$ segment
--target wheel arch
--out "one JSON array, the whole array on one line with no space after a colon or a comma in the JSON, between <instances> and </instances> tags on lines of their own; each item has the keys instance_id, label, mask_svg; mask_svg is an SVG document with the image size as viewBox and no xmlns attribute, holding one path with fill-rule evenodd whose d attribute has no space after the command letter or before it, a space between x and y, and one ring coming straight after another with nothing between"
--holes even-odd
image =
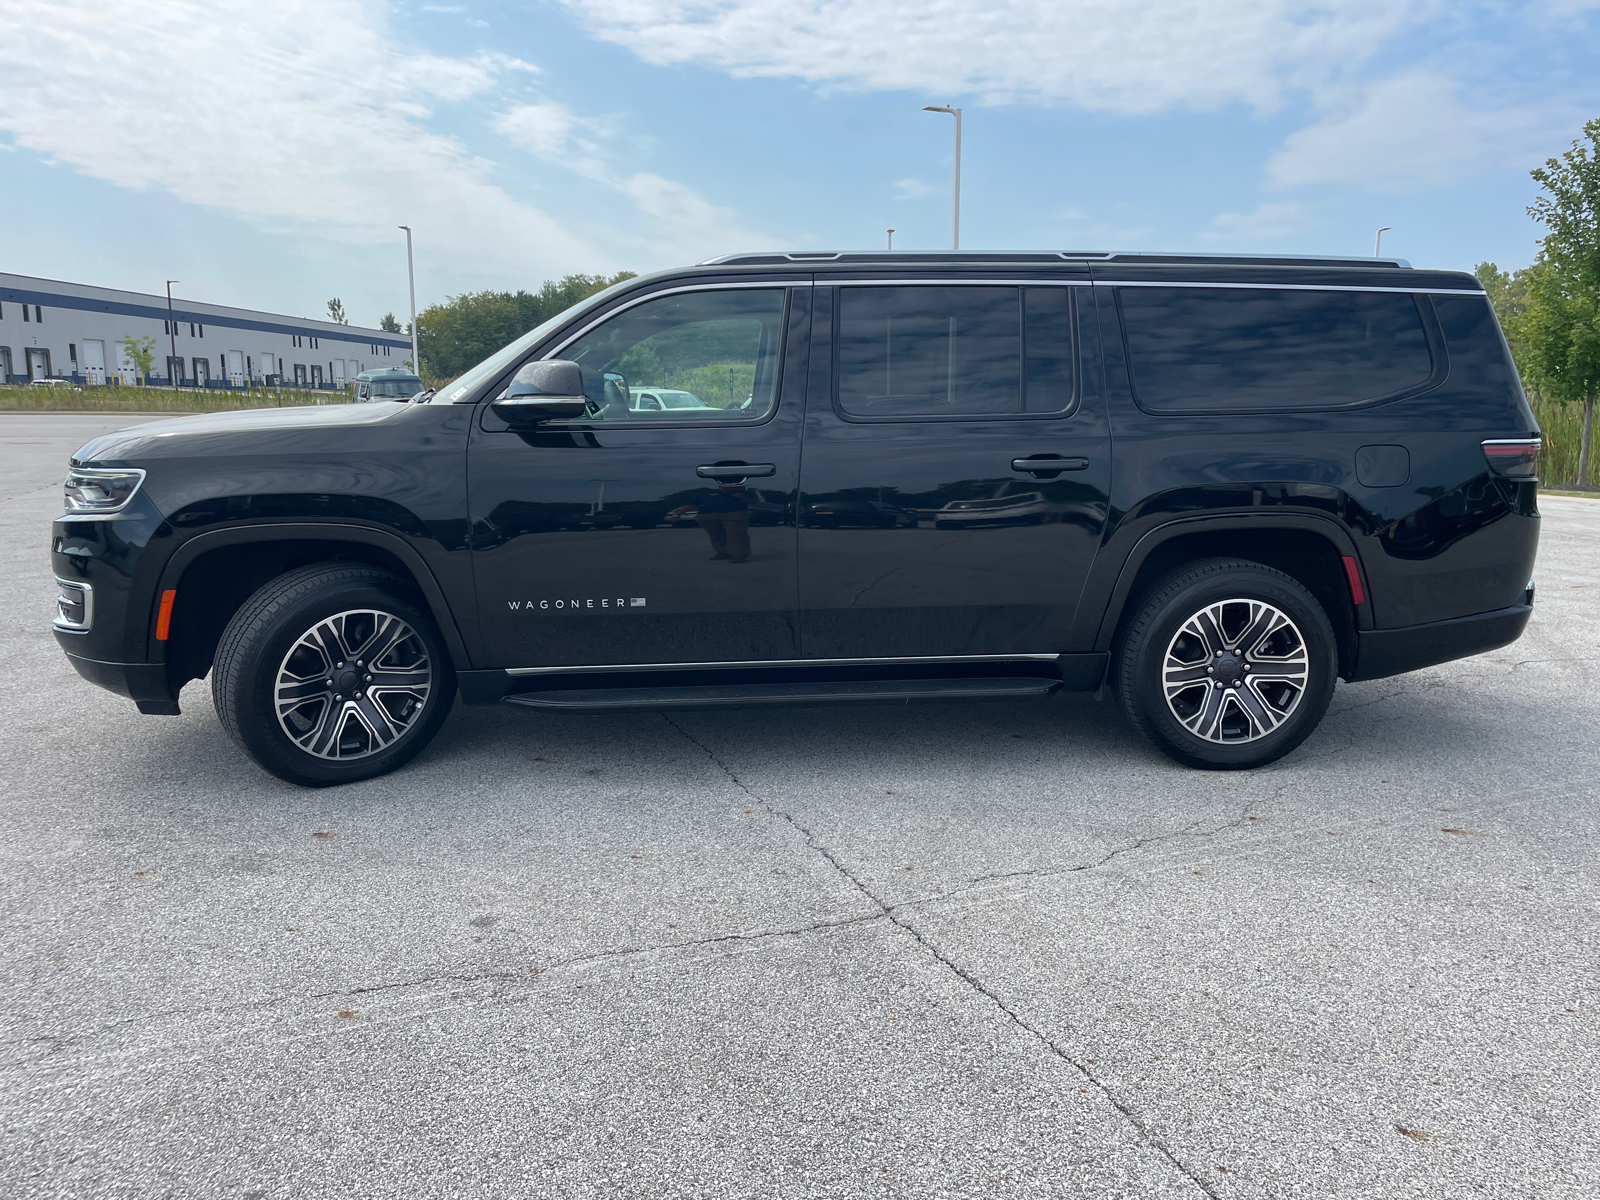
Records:
<instances>
[{"instance_id":1,"label":"wheel arch","mask_svg":"<svg viewBox=\"0 0 1600 1200\"><path fill-rule=\"evenodd\" d=\"M321 561L360 562L387 569L414 589L415 597L432 616L458 673L471 665L461 633L440 586L421 556L395 534L362 526L315 523L288 523L233 527L199 535L184 543L164 567L156 595L175 591L168 641L155 640L157 614L150 616L150 661L166 661L168 683L174 696L187 681L203 677L210 666L223 629L245 600L265 583L293 569Z\"/></svg>"},{"instance_id":2,"label":"wheel arch","mask_svg":"<svg viewBox=\"0 0 1600 1200\"><path fill-rule=\"evenodd\" d=\"M1305 586L1324 608L1335 631L1339 654L1339 675L1346 676L1356 668L1359 630L1371 627L1370 607L1363 577L1363 604L1355 605L1342 559L1352 558L1361 577L1360 557L1349 534L1337 522L1305 513L1269 516L1204 517L1172 522L1147 532L1134 546L1123 563L1098 626L1094 650L1109 651L1117 643L1144 595L1174 570L1187 563L1209 558L1243 558L1280 570Z\"/></svg>"}]
</instances>

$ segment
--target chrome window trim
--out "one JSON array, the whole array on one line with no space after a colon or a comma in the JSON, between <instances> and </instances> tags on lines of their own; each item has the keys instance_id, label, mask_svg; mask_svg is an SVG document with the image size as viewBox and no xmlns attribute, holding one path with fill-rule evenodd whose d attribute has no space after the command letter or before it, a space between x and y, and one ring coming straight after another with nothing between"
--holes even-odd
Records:
<instances>
[{"instance_id":1,"label":"chrome window trim","mask_svg":"<svg viewBox=\"0 0 1600 1200\"><path fill-rule=\"evenodd\" d=\"M1268 282L1259 283L1132 280L1095 280L1096 287L1144 287L1277 290L1398 293L1455 296L1487 296L1483 290L1324 284L1295 284Z\"/></svg>"},{"instance_id":2,"label":"chrome window trim","mask_svg":"<svg viewBox=\"0 0 1600 1200\"><path fill-rule=\"evenodd\" d=\"M584 665L510 668L504 669L508 676L528 676L558 674L599 673L778 667L935 664L945 662L1057 662L1061 656L1057 653L1026 653L1022 654L867 658L760 660L712 662Z\"/></svg>"},{"instance_id":3,"label":"chrome window trim","mask_svg":"<svg viewBox=\"0 0 1600 1200\"><path fill-rule=\"evenodd\" d=\"M849 279L816 281L815 286L859 287L864 286L880 287L923 286L998 286L1021 287L1088 287L1093 285L1093 281L1086 279L1073 279L1069 280L1049 279L968 278L950 279L920 278L906 279Z\"/></svg>"},{"instance_id":4,"label":"chrome window trim","mask_svg":"<svg viewBox=\"0 0 1600 1200\"><path fill-rule=\"evenodd\" d=\"M93 587L89 583L56 576L54 579L59 589L65 587L80 589L84 596L84 619L80 625L65 621L62 617L58 598L56 616L52 622L52 627L60 631L78 634L86 634L92 626L94 613Z\"/></svg>"}]
</instances>

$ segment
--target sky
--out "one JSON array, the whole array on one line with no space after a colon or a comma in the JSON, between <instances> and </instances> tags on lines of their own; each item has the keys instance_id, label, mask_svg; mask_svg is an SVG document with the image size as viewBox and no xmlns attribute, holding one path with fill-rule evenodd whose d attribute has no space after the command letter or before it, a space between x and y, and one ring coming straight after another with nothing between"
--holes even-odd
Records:
<instances>
[{"instance_id":1,"label":"sky","mask_svg":"<svg viewBox=\"0 0 1600 1200\"><path fill-rule=\"evenodd\" d=\"M1389 226L1382 249L1424 267L1525 266L1538 250L1529 170L1566 148L1600 112L1600 0L983 0L460 0L4 0L0 23L0 271L152 292L214 302L315 317L337 295L357 325L408 309L403 223L415 230L418 308L470 290L525 288L564 274L656 270L742 250L882 248L943 248L950 242L951 119L922 105L963 108L962 248L1371 254L1376 227Z\"/></svg>"}]
</instances>

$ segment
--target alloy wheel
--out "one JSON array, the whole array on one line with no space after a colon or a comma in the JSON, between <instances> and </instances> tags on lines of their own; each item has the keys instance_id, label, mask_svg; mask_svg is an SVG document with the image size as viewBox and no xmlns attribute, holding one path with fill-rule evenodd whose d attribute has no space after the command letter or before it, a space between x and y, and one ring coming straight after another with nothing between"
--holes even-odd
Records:
<instances>
[{"instance_id":1,"label":"alloy wheel","mask_svg":"<svg viewBox=\"0 0 1600 1200\"><path fill-rule=\"evenodd\" d=\"M1170 712L1191 735L1219 744L1239 744L1258 740L1277 730L1293 713L1307 690L1310 658L1302 631L1281 609L1260 600L1240 598L1209 603L1182 623L1168 644L1162 667L1163 692Z\"/></svg>"},{"instance_id":2,"label":"alloy wheel","mask_svg":"<svg viewBox=\"0 0 1600 1200\"><path fill-rule=\"evenodd\" d=\"M281 662L274 685L275 708L280 726L296 747L318 758L336 761L360 759L385 750L417 723L434 685L434 670L424 641L409 623L392 614L372 609L354 609L320 620L294 643Z\"/></svg>"}]
</instances>

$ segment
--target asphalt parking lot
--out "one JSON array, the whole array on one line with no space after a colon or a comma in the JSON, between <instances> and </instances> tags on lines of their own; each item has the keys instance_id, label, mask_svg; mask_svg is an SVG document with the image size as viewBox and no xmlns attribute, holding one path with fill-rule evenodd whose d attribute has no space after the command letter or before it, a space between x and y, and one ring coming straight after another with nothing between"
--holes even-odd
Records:
<instances>
[{"instance_id":1,"label":"asphalt parking lot","mask_svg":"<svg viewBox=\"0 0 1600 1200\"><path fill-rule=\"evenodd\" d=\"M9 1197L1493 1197L1591 1197L1600 1193L1600 941L1596 935L1600 776L1600 502L1546 497L1537 610L1525 638L1502 651L1395 679L1342 686L1320 731L1287 761L1247 774L1192 773L1145 748L1110 706L1075 700L591 716L458 708L433 746L404 773L336 790L301 791L263 774L237 752L216 723L205 684L189 685L181 718L153 718L76 678L52 640L48 533L68 452L127 418L0 415L4 640L0 1018L0 1194Z\"/></svg>"}]
</instances>

